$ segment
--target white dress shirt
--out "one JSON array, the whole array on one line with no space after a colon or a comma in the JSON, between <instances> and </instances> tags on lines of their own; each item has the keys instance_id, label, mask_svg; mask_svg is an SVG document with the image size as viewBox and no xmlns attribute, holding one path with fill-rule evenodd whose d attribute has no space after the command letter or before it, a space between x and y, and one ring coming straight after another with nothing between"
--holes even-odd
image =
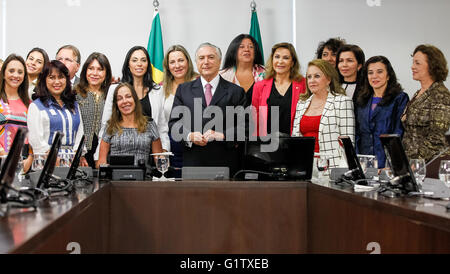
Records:
<instances>
[{"instance_id":1,"label":"white dress shirt","mask_svg":"<svg viewBox=\"0 0 450 274\"><path fill-rule=\"evenodd\" d=\"M220 80L220 76L218 73L210 82L207 82L203 77L203 76L200 77L203 89L204 94L206 89L206 84L210 83L209 84L211 85L211 90L212 98L218 86ZM192 146L192 142L190 141L190 137L192 133L192 132L188 134L187 138L186 145L190 147Z\"/></svg>"},{"instance_id":2,"label":"white dress shirt","mask_svg":"<svg viewBox=\"0 0 450 274\"><path fill-rule=\"evenodd\" d=\"M207 83L208 83L212 86L211 91L213 97L219 83L220 77L218 73L210 82L207 82L203 77L200 77L203 89L203 92L205 92L205 87Z\"/></svg>"}]
</instances>

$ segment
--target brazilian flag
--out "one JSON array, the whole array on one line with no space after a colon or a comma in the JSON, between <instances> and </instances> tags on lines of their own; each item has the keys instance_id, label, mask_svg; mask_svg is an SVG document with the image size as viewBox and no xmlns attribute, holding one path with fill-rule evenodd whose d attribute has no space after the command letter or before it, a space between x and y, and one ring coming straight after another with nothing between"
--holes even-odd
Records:
<instances>
[{"instance_id":1,"label":"brazilian flag","mask_svg":"<svg viewBox=\"0 0 450 274\"><path fill-rule=\"evenodd\" d=\"M149 39L147 48L152 66L152 72L153 81L158 84L162 83L163 79L163 61L164 55L162 34L161 27L160 18L158 10L155 10Z\"/></svg>"},{"instance_id":2,"label":"brazilian flag","mask_svg":"<svg viewBox=\"0 0 450 274\"><path fill-rule=\"evenodd\" d=\"M264 63L264 57L263 48L260 30L257 14L256 9L253 11L252 12L251 21L251 25L249 34L255 39L258 44L261 51L261 53Z\"/></svg>"}]
</instances>

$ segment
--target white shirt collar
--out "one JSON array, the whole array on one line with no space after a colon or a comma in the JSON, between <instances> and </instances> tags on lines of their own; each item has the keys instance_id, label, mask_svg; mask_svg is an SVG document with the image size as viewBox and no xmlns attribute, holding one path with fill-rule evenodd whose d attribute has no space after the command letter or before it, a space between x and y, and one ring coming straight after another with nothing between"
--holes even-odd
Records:
<instances>
[{"instance_id":1,"label":"white shirt collar","mask_svg":"<svg viewBox=\"0 0 450 274\"><path fill-rule=\"evenodd\" d=\"M216 89L219 83L220 77L218 73L215 78L212 79L209 83L211 84L212 88L212 92L214 95L214 92ZM205 86L208 82L201 76L202 87L205 88Z\"/></svg>"}]
</instances>

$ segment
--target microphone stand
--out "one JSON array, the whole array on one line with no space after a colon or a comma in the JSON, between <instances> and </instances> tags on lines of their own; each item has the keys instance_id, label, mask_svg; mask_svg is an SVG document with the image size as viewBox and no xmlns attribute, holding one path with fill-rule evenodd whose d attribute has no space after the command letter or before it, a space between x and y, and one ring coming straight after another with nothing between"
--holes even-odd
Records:
<instances>
[{"instance_id":1,"label":"microphone stand","mask_svg":"<svg viewBox=\"0 0 450 274\"><path fill-rule=\"evenodd\" d=\"M442 151L434 157L427 163L425 164L425 168L426 167L432 163L434 161L447 152L450 148L450 147L448 147Z\"/></svg>"}]
</instances>

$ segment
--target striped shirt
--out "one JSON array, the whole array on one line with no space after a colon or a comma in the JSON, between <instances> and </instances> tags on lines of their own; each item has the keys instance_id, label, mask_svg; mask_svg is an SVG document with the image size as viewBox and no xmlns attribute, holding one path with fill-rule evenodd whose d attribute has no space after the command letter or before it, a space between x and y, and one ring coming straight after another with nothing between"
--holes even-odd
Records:
<instances>
[{"instance_id":1,"label":"striped shirt","mask_svg":"<svg viewBox=\"0 0 450 274\"><path fill-rule=\"evenodd\" d=\"M137 128L126 128L122 127L122 133L120 134L117 132L111 135L108 134L106 129L102 138L104 142L110 144L110 155L135 155L135 165L137 165L139 160L143 159L143 160L147 161L151 152L151 148L152 142L160 138L156 124L153 119L148 122L146 130L144 133L139 133Z\"/></svg>"},{"instance_id":2,"label":"striped shirt","mask_svg":"<svg viewBox=\"0 0 450 274\"><path fill-rule=\"evenodd\" d=\"M29 142L35 153L46 153L50 148L56 131L59 131L63 133L62 144L61 148L69 152L76 149L84 133L83 130L83 125L78 104L79 103L75 102L75 112L70 111L65 105L62 107L54 101L50 100L47 101L48 107L45 106L40 99L36 99L29 106L27 122L29 131Z\"/></svg>"}]
</instances>

